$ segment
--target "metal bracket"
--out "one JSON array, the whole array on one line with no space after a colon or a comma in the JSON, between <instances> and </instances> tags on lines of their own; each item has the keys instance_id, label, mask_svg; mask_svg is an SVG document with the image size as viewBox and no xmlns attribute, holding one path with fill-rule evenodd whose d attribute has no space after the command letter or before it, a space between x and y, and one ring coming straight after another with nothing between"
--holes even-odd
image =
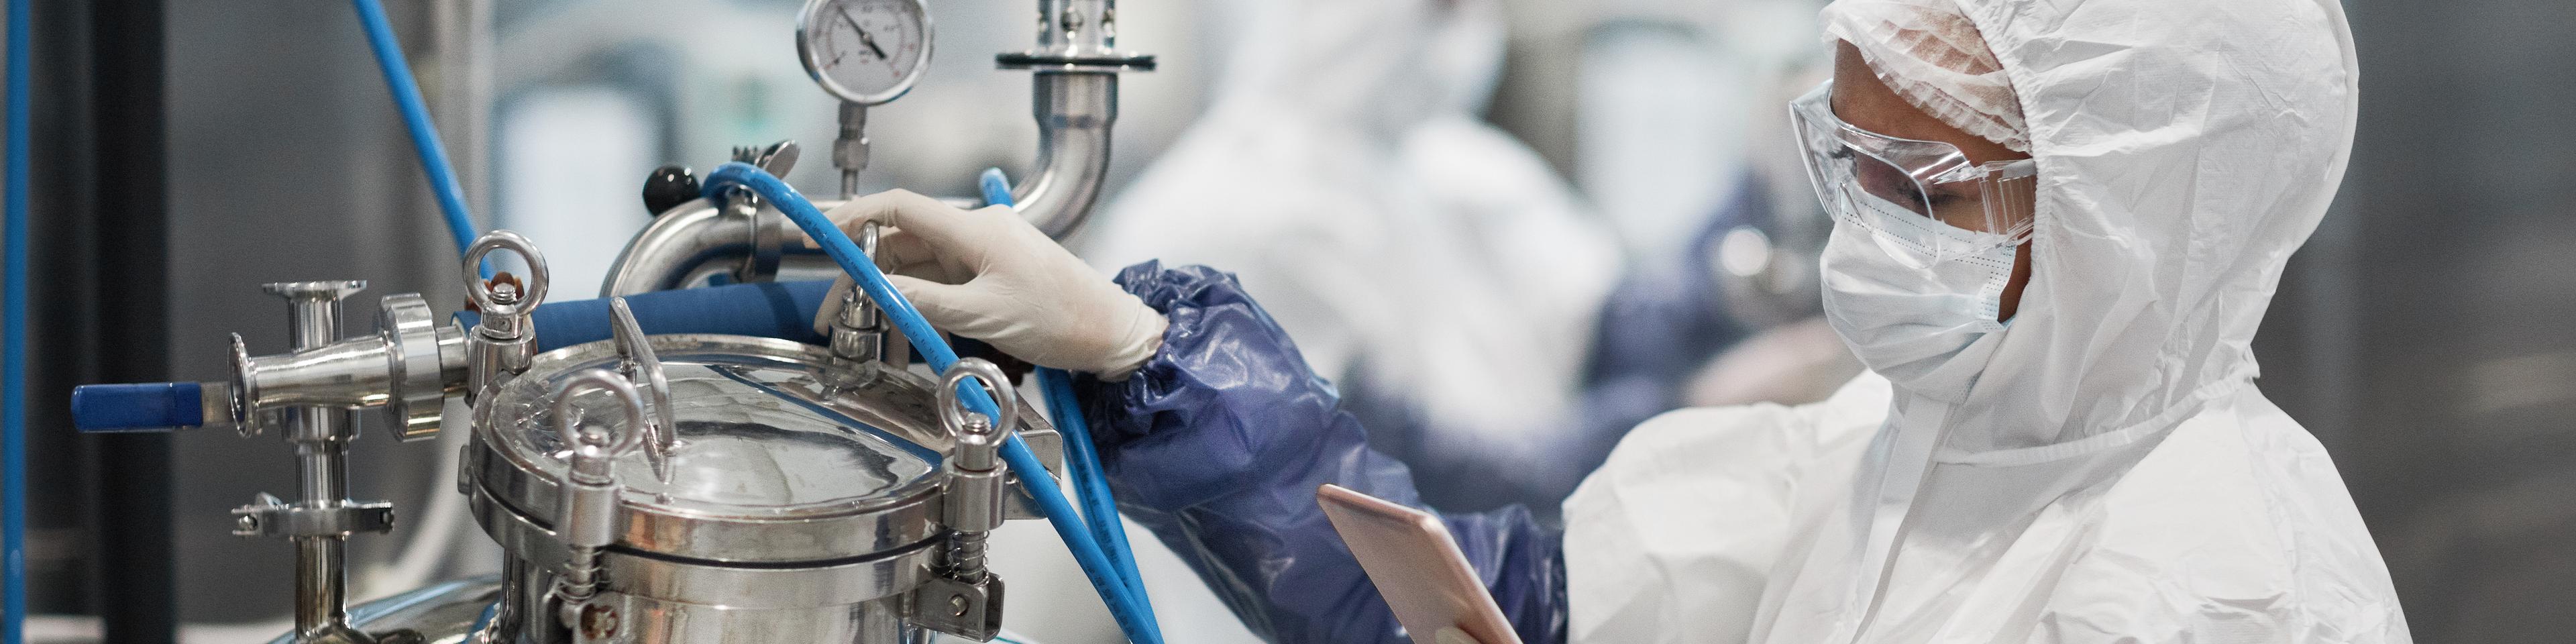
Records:
<instances>
[{"instance_id":1,"label":"metal bracket","mask_svg":"<svg viewBox=\"0 0 2576 644\"><path fill-rule=\"evenodd\" d=\"M980 583L970 583L946 577L933 577L914 590L909 602L914 623L924 628L984 642L990 642L1000 634L1003 611L1004 585L999 577L989 576Z\"/></svg>"},{"instance_id":2,"label":"metal bracket","mask_svg":"<svg viewBox=\"0 0 2576 644\"><path fill-rule=\"evenodd\" d=\"M359 533L389 533L395 524L395 513L389 502L360 502L324 507L292 505L275 496L263 493L253 504L235 508L232 512L236 519L233 535L249 537L339 537Z\"/></svg>"}]
</instances>

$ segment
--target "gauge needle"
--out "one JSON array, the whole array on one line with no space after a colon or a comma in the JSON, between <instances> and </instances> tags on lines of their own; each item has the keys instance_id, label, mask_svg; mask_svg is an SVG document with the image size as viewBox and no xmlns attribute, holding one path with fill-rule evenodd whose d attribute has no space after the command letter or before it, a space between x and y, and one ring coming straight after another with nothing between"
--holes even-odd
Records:
<instances>
[{"instance_id":1,"label":"gauge needle","mask_svg":"<svg viewBox=\"0 0 2576 644\"><path fill-rule=\"evenodd\" d=\"M890 58L874 41L871 34L842 7L839 12L846 22L851 25L858 35L862 43L875 55L882 60Z\"/></svg>"}]
</instances>

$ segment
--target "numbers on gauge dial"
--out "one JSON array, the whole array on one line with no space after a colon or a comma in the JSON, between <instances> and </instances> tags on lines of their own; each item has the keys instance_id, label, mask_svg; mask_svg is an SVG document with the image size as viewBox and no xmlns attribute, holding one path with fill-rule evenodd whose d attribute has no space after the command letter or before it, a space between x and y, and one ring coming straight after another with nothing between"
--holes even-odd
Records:
<instances>
[{"instance_id":1,"label":"numbers on gauge dial","mask_svg":"<svg viewBox=\"0 0 2576 644\"><path fill-rule=\"evenodd\" d=\"M927 53L927 19L918 0L818 0L807 5L801 32L807 66L828 89L848 100L873 103L889 100L906 88L921 68Z\"/></svg>"}]
</instances>

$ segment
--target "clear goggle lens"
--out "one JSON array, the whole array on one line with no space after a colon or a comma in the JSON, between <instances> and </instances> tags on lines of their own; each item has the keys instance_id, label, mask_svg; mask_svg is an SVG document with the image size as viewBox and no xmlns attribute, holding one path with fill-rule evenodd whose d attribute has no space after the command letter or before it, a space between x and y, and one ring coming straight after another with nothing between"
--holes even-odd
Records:
<instances>
[{"instance_id":1,"label":"clear goggle lens","mask_svg":"<svg viewBox=\"0 0 2576 644\"><path fill-rule=\"evenodd\" d=\"M2028 240L2032 225L2035 163L2027 159L1976 164L1951 144L1889 137L1854 128L1831 115L1829 83L1793 103L1792 111L1814 185L1826 210L1904 247L1915 249L1935 260L1982 253Z\"/></svg>"}]
</instances>

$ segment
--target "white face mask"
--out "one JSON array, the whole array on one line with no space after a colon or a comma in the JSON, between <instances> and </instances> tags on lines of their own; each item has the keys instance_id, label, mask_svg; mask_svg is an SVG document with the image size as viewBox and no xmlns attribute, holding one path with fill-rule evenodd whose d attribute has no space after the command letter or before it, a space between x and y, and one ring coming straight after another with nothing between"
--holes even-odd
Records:
<instances>
[{"instance_id":1,"label":"white face mask","mask_svg":"<svg viewBox=\"0 0 2576 644\"><path fill-rule=\"evenodd\" d=\"M1864 364L1900 388L1943 400L1960 401L1983 368L1994 342L1979 342L2006 327L1998 319L2002 295L2011 277L2016 248L2006 243L1972 254L1941 257L1871 230L1861 219L1889 225L1928 227L1969 247L1985 234L1942 225L1857 190L1848 201L1864 211L1839 216L1820 258L1824 312L1830 325Z\"/></svg>"}]
</instances>

